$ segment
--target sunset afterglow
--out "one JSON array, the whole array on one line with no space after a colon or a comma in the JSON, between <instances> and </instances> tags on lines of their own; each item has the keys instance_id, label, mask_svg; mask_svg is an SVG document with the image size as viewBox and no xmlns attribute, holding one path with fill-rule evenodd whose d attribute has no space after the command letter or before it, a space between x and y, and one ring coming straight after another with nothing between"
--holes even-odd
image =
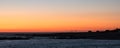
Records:
<instances>
[{"instance_id":1,"label":"sunset afterglow","mask_svg":"<svg viewBox=\"0 0 120 48\"><path fill-rule=\"evenodd\" d=\"M94 30L92 31L99 30L110 29L119 28L120 26L120 1L118 0L0 0L0 32L51 32L68 31L72 31L76 30L79 31L83 31Z\"/></svg>"}]
</instances>

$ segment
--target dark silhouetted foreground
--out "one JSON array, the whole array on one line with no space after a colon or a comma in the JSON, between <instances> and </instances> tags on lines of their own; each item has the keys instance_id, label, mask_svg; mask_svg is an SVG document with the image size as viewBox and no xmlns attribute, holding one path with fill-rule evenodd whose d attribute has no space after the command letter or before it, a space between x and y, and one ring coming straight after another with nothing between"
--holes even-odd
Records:
<instances>
[{"instance_id":1,"label":"dark silhouetted foreground","mask_svg":"<svg viewBox=\"0 0 120 48\"><path fill-rule=\"evenodd\" d=\"M116 30L112 30L98 31L94 32L90 31L86 32L73 32L59 33L0 33L0 40L24 40L28 39L26 40L31 39L37 37L51 39L96 39L109 40L120 40L120 29L114 29Z\"/></svg>"}]
</instances>

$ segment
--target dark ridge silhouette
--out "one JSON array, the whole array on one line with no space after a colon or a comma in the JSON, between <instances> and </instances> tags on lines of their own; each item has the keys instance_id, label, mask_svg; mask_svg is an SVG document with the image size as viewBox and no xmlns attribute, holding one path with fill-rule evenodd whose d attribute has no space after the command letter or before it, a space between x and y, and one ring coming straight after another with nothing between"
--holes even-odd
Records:
<instances>
[{"instance_id":1,"label":"dark ridge silhouette","mask_svg":"<svg viewBox=\"0 0 120 48\"><path fill-rule=\"evenodd\" d=\"M35 37L44 37L42 38L46 37L45 38L47 37L47 39L95 39L108 40L120 40L120 29L118 28L113 30L97 31L99 30L95 31L97 32L93 32L90 30L87 32L71 32L57 33L0 33L0 40L26 40L31 39Z\"/></svg>"},{"instance_id":2,"label":"dark ridge silhouette","mask_svg":"<svg viewBox=\"0 0 120 48\"><path fill-rule=\"evenodd\" d=\"M96 32L100 32L98 29Z\"/></svg>"},{"instance_id":3,"label":"dark ridge silhouette","mask_svg":"<svg viewBox=\"0 0 120 48\"><path fill-rule=\"evenodd\" d=\"M87 32L91 33L93 31L90 30Z\"/></svg>"}]
</instances>

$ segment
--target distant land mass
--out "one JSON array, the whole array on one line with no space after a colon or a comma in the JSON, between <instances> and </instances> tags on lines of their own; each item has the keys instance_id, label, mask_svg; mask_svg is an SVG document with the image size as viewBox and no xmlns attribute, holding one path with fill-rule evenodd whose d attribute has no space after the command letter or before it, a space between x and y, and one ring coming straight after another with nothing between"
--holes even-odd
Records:
<instances>
[{"instance_id":1,"label":"distant land mass","mask_svg":"<svg viewBox=\"0 0 120 48\"><path fill-rule=\"evenodd\" d=\"M106 40L120 40L120 29L119 28L112 30L98 31L94 32L90 31L86 32L66 32L62 33L64 32L60 33L0 33L0 40L27 40L37 38L51 39L93 39Z\"/></svg>"}]
</instances>

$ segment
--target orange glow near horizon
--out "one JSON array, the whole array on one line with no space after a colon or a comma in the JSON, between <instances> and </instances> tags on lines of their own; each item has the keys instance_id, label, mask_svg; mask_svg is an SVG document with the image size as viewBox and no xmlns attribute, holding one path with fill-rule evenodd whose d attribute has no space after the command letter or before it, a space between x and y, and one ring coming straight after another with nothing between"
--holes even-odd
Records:
<instances>
[{"instance_id":1,"label":"orange glow near horizon","mask_svg":"<svg viewBox=\"0 0 120 48\"><path fill-rule=\"evenodd\" d=\"M3 22L0 25L0 31L3 32L52 32L53 30L53 32L57 31L55 32L64 31L70 31L74 30L81 31L93 30L93 31L97 30L112 29L119 27L120 25L119 21L116 20L119 20L115 18L115 19L112 17L109 17L115 15L116 14L106 13L94 13L84 14L86 13L82 14L69 14L65 13L67 14L53 13L54 14L50 13L47 13L47 15L45 14L29 14L31 13L27 14L28 13L24 14L15 14L17 15L11 14L12 15L6 14L8 15L4 14L2 18L1 16L0 22ZM105 18L95 17L91 17L90 19L90 16L110 16L108 17L110 18L104 17ZM65 16L70 16L68 17L63 17ZM83 16L81 17L76 17L78 16Z\"/></svg>"},{"instance_id":2,"label":"orange glow near horizon","mask_svg":"<svg viewBox=\"0 0 120 48\"><path fill-rule=\"evenodd\" d=\"M0 32L58 32L63 31L61 32L70 31L83 31L94 30L92 31L101 30L112 29L119 28L120 26L120 9L119 11L120 6L119 8L116 1L113 5L112 2L103 2L101 3L97 1L91 1L90 3L85 1L82 2L86 2L84 3L78 3L82 1L78 1L79 0L72 1L68 1L70 2L64 1L56 1L46 2L50 0L45 1L39 0L39 1L37 0L34 2L30 0L29 2L27 1L22 1L20 2L16 0L12 1L6 0L9 2L4 1L3 3L0 3L1 6L0 11ZM40 1L46 3L39 3ZM92 4L93 3L95 4ZM109 4L106 4L107 3ZM103 5L104 4L106 5Z\"/></svg>"}]
</instances>

